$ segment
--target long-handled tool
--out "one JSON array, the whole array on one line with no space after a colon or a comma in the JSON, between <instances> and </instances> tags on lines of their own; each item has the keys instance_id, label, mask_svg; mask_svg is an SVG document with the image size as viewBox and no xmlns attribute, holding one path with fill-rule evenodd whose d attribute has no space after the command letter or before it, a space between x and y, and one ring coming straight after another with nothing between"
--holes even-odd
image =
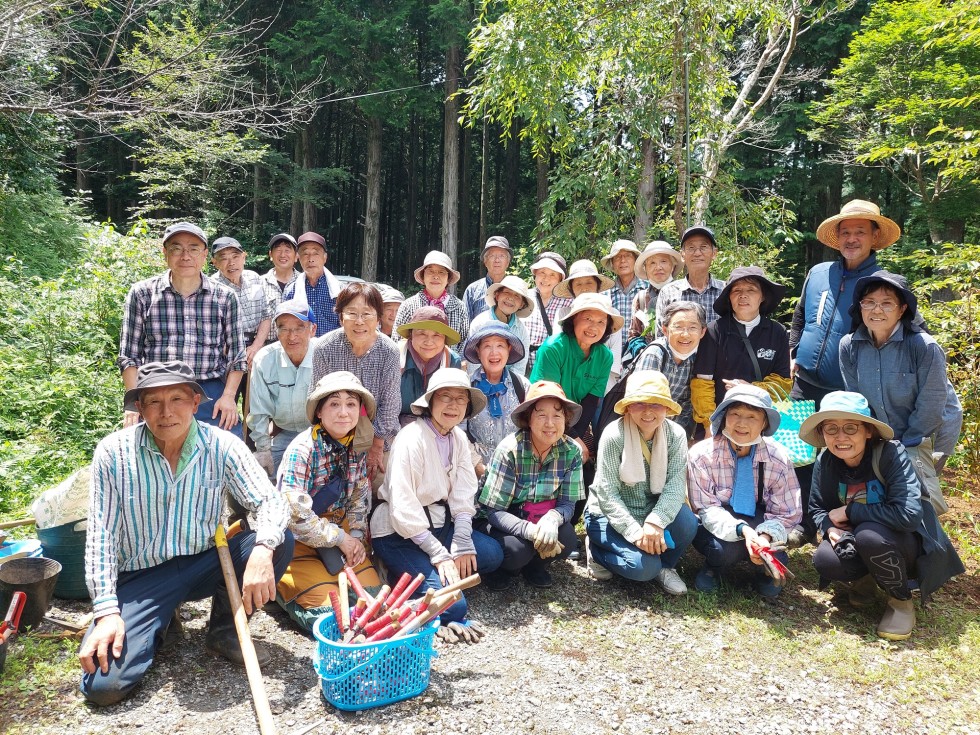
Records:
<instances>
[{"instance_id":1,"label":"long-handled tool","mask_svg":"<svg viewBox=\"0 0 980 735\"><path fill-rule=\"evenodd\" d=\"M275 735L276 731L269 702L261 672L248 626L248 620L243 605L241 594L227 542L224 526L219 524L216 530L215 539L224 579L233 613L236 630L241 648L260 731L261 735Z\"/></svg>"},{"instance_id":2,"label":"long-handled tool","mask_svg":"<svg viewBox=\"0 0 980 735\"><path fill-rule=\"evenodd\" d=\"M15 591L12 596L11 603L6 615L0 625L0 673L1 675L5 666L7 645L11 637L17 633L21 615L23 611L26 600L26 594L22 591Z\"/></svg>"}]
</instances>

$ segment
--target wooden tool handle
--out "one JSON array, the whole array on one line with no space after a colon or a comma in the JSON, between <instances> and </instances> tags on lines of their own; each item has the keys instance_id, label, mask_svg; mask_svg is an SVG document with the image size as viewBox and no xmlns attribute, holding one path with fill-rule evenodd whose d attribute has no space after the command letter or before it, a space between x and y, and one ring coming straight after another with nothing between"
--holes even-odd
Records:
<instances>
[{"instance_id":1,"label":"wooden tool handle","mask_svg":"<svg viewBox=\"0 0 980 735\"><path fill-rule=\"evenodd\" d=\"M350 626L350 610L349 597L348 580L346 571L341 571L338 577L338 583L341 611L341 618L339 627L342 633L347 631Z\"/></svg>"},{"instance_id":2,"label":"wooden tool handle","mask_svg":"<svg viewBox=\"0 0 980 735\"><path fill-rule=\"evenodd\" d=\"M13 528L28 525L36 525L36 519L32 517L27 518L0 523L0 530Z\"/></svg>"},{"instance_id":3,"label":"wooden tool handle","mask_svg":"<svg viewBox=\"0 0 980 735\"><path fill-rule=\"evenodd\" d=\"M452 592L466 590L479 584L481 579L479 574L474 574L436 591L437 595L441 596Z\"/></svg>"}]
</instances>

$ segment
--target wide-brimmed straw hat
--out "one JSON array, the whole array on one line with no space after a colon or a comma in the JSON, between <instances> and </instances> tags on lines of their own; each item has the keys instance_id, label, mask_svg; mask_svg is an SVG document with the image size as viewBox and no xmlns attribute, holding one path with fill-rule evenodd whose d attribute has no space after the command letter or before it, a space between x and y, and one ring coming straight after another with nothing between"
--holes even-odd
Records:
<instances>
[{"instance_id":1,"label":"wide-brimmed straw hat","mask_svg":"<svg viewBox=\"0 0 980 735\"><path fill-rule=\"evenodd\" d=\"M862 312L860 302L868 291L877 286L886 285L896 290L907 307L901 318L905 322L909 323L913 322L917 313L917 298L909 287L907 279L903 276L883 270L879 270L870 275L858 279L855 285L853 301L848 312L852 319L852 332L863 324Z\"/></svg>"},{"instance_id":2,"label":"wide-brimmed straw hat","mask_svg":"<svg viewBox=\"0 0 980 735\"><path fill-rule=\"evenodd\" d=\"M875 204L865 200L855 199L843 205L840 213L824 220L817 229L816 234L817 239L824 244L834 249L840 249L838 238L838 225L841 221L851 219L863 219L875 222L880 228L879 240L874 250L881 250L896 242L901 237L901 229L898 224L889 218L881 215L879 207Z\"/></svg>"},{"instance_id":3,"label":"wide-brimmed straw hat","mask_svg":"<svg viewBox=\"0 0 980 735\"><path fill-rule=\"evenodd\" d=\"M170 361L166 362L154 362L146 363L138 367L135 387L125 392L124 407L126 411L138 411L137 403L142 391L152 388L179 385L187 385L202 397L202 401L210 400L203 389L197 381L191 368L188 364L182 361Z\"/></svg>"},{"instance_id":4,"label":"wide-brimmed straw hat","mask_svg":"<svg viewBox=\"0 0 980 735\"><path fill-rule=\"evenodd\" d=\"M674 264L672 271L672 275L676 275L683 266L683 262L682 255L667 242L660 240L656 240L649 243L640 254L634 265L634 273L636 277L642 280L646 280L645 264L648 259L655 255L666 255L671 258Z\"/></svg>"},{"instance_id":5,"label":"wide-brimmed straw hat","mask_svg":"<svg viewBox=\"0 0 980 735\"><path fill-rule=\"evenodd\" d=\"M732 288L737 281L749 278L754 279L759 282L763 295L763 300L760 306L760 314L765 315L773 313L786 293L786 287L770 280L766 276L762 268L755 266L746 266L733 269L730 275L725 287L716 299L713 305L715 312L720 315L733 313L730 296Z\"/></svg>"},{"instance_id":6,"label":"wide-brimmed straw hat","mask_svg":"<svg viewBox=\"0 0 980 735\"><path fill-rule=\"evenodd\" d=\"M628 252L634 254L635 258L640 257L641 251L633 241L624 239L618 239L612 245L609 253L600 259L602 266L612 271L612 260L619 254L623 252Z\"/></svg>"},{"instance_id":7,"label":"wide-brimmed straw hat","mask_svg":"<svg viewBox=\"0 0 980 735\"><path fill-rule=\"evenodd\" d=\"M447 345L452 346L459 343L461 335L448 324L447 316L443 310L435 306L424 306L416 310L410 321L398 327L397 332L404 338L409 339L411 331L415 329L424 329L434 331L445 336Z\"/></svg>"},{"instance_id":8,"label":"wide-brimmed straw hat","mask_svg":"<svg viewBox=\"0 0 980 735\"><path fill-rule=\"evenodd\" d=\"M567 264L563 256L553 251L545 251L539 253L530 267L532 273L542 269L549 269L559 273L564 278L567 271Z\"/></svg>"},{"instance_id":9,"label":"wide-brimmed straw hat","mask_svg":"<svg viewBox=\"0 0 980 735\"><path fill-rule=\"evenodd\" d=\"M624 415L630 405L639 403L664 405L672 416L680 414L682 409L671 397L668 380L663 373L653 370L636 370L628 377L624 397L615 404L614 410L617 414Z\"/></svg>"},{"instance_id":10,"label":"wide-brimmed straw hat","mask_svg":"<svg viewBox=\"0 0 980 735\"><path fill-rule=\"evenodd\" d=\"M768 427L762 432L762 436L772 436L778 428L780 423L780 414L773 406L769 392L753 384L738 384L727 391L723 400L716 408L710 418L712 435L720 434L724 417L727 410L733 403L739 403L764 410L768 420Z\"/></svg>"},{"instance_id":11,"label":"wide-brimmed straw hat","mask_svg":"<svg viewBox=\"0 0 980 735\"><path fill-rule=\"evenodd\" d=\"M598 290L601 292L612 288L614 281L609 277L599 273L597 267L591 261L582 259L574 262L568 272L567 276L560 283L556 285L553 291L554 296L566 298L573 298L570 288L571 281L578 278L591 277L598 279L599 283Z\"/></svg>"},{"instance_id":12,"label":"wide-brimmed straw hat","mask_svg":"<svg viewBox=\"0 0 980 735\"><path fill-rule=\"evenodd\" d=\"M854 420L874 426L884 440L891 440L894 436L894 431L889 425L872 417L870 408L866 398L858 393L846 391L833 391L825 396L820 403L820 409L802 422L799 432L800 439L811 445L820 448L827 446L819 427L824 420Z\"/></svg>"},{"instance_id":13,"label":"wide-brimmed straw hat","mask_svg":"<svg viewBox=\"0 0 980 735\"><path fill-rule=\"evenodd\" d=\"M523 298L524 305L514 313L519 318L525 318L533 312L534 307L529 290L525 282L517 276L513 275L506 275L501 281L493 284L488 287L485 297L485 302L490 309L493 309L496 304L496 295L501 289L506 288L518 294Z\"/></svg>"},{"instance_id":14,"label":"wide-brimmed straw hat","mask_svg":"<svg viewBox=\"0 0 980 735\"><path fill-rule=\"evenodd\" d=\"M337 371L328 374L321 378L307 397L306 406L306 412L308 420L312 425L317 422L315 415L317 408L322 400L331 394L341 391L347 391L358 395L366 411L369 420L373 421L376 408L376 402L373 396L353 373L346 371Z\"/></svg>"},{"instance_id":15,"label":"wide-brimmed straw hat","mask_svg":"<svg viewBox=\"0 0 980 735\"><path fill-rule=\"evenodd\" d=\"M519 428L528 429L528 415L534 404L538 401L545 398L554 398L560 401L564 408L571 410L572 414L571 420L566 422L566 426L577 422L581 415L582 406L567 398L561 386L555 382L541 380L531 385L523 402L516 407L511 414L511 421Z\"/></svg>"},{"instance_id":16,"label":"wide-brimmed straw hat","mask_svg":"<svg viewBox=\"0 0 980 735\"><path fill-rule=\"evenodd\" d=\"M487 397L483 392L472 386L466 372L458 368L447 368L437 369L430 377L427 391L411 404L412 413L416 415L422 415L424 409L429 408L433 396L436 391L443 388L457 388L466 389L469 394L469 406L466 416L468 418L481 412L487 407Z\"/></svg>"},{"instance_id":17,"label":"wide-brimmed straw hat","mask_svg":"<svg viewBox=\"0 0 980 735\"><path fill-rule=\"evenodd\" d=\"M414 270L414 277L416 282L424 285L423 277L423 273L426 267L430 265L440 266L446 269L449 273L448 287L460 281L460 272L454 269L452 261L448 255L441 251L432 250L428 252L425 257L422 266Z\"/></svg>"},{"instance_id":18,"label":"wide-brimmed straw hat","mask_svg":"<svg viewBox=\"0 0 980 735\"><path fill-rule=\"evenodd\" d=\"M510 349L506 364L513 364L524 358L525 348L520 339L502 322L493 320L481 323L468 337L463 353L463 359L472 364L476 365L480 364L479 349L480 342L487 337L499 337L506 340Z\"/></svg>"},{"instance_id":19,"label":"wide-brimmed straw hat","mask_svg":"<svg viewBox=\"0 0 980 735\"><path fill-rule=\"evenodd\" d=\"M623 327L625 320L617 309L613 307L609 295L601 293L584 293L574 298L570 311L558 321L559 327L567 321L571 321L577 314L587 310L597 310L603 312L612 319L612 332L619 330Z\"/></svg>"}]
</instances>

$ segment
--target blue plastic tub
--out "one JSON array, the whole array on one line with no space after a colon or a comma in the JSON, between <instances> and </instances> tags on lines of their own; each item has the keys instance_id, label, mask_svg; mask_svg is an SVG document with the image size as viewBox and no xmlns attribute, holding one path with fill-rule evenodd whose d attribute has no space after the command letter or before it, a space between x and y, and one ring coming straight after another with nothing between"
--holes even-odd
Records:
<instances>
[{"instance_id":1,"label":"blue plastic tub","mask_svg":"<svg viewBox=\"0 0 980 735\"><path fill-rule=\"evenodd\" d=\"M353 645L345 645L337 642L341 637L332 611L317 619L313 631L317 643L313 656L313 666L321 681L321 689L326 700L336 708L348 711L361 710L385 705L410 698L422 693L429 686L431 661L437 654L432 645L439 623L438 618L415 633L393 640Z\"/></svg>"}]
</instances>

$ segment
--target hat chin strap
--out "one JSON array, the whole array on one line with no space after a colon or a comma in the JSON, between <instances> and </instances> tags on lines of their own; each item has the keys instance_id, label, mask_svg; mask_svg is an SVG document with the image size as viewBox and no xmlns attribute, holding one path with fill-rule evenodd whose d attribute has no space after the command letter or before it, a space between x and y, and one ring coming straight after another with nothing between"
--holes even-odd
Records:
<instances>
[{"instance_id":1,"label":"hat chin strap","mask_svg":"<svg viewBox=\"0 0 980 735\"><path fill-rule=\"evenodd\" d=\"M751 446L762 443L763 439L761 432L752 442L740 442L735 439L723 428L722 435L736 446L742 448Z\"/></svg>"}]
</instances>

